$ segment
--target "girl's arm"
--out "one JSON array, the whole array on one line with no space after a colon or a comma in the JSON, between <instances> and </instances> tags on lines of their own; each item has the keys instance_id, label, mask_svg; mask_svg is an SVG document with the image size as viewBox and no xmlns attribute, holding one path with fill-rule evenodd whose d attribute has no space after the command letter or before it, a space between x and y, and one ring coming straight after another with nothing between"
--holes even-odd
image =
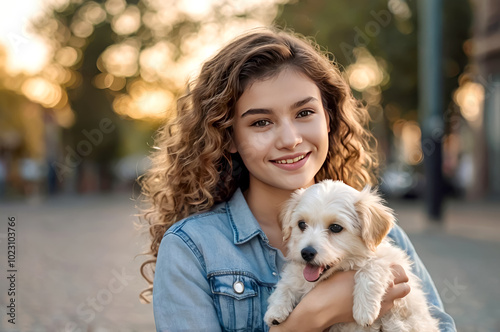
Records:
<instances>
[{"instance_id":1,"label":"girl's arm","mask_svg":"<svg viewBox=\"0 0 500 332\"><path fill-rule=\"evenodd\" d=\"M153 288L153 306L155 322L157 331L220 331L221 329L212 298L210 289L200 256L194 254L189 245L190 238L182 238L177 234L167 233L160 244L156 265Z\"/></svg>"}]
</instances>

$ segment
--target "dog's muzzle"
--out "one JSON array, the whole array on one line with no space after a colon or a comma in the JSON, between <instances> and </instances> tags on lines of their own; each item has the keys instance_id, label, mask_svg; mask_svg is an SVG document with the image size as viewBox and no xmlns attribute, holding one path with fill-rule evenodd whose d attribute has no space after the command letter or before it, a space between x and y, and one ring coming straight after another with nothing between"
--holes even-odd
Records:
<instances>
[{"instance_id":1,"label":"dog's muzzle","mask_svg":"<svg viewBox=\"0 0 500 332\"><path fill-rule=\"evenodd\" d=\"M318 280L324 272L331 268L329 265L317 265L312 263L318 252L312 246L308 246L301 250L301 255L303 259L307 262L305 267L303 271L303 275L306 280L310 282L314 282Z\"/></svg>"},{"instance_id":2,"label":"dog's muzzle","mask_svg":"<svg viewBox=\"0 0 500 332\"><path fill-rule=\"evenodd\" d=\"M302 258L307 262L309 262L313 260L317 254L317 252L312 246L308 246L308 247L302 249L301 254Z\"/></svg>"}]
</instances>

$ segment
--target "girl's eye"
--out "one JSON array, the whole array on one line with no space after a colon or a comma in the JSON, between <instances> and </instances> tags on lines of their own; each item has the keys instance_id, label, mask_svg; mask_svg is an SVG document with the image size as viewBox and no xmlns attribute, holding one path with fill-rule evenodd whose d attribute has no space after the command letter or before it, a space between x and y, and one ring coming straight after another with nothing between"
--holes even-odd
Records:
<instances>
[{"instance_id":1,"label":"girl's eye","mask_svg":"<svg viewBox=\"0 0 500 332\"><path fill-rule=\"evenodd\" d=\"M307 228L307 224L303 221L299 221L298 226L301 231L303 231Z\"/></svg>"},{"instance_id":2,"label":"girl's eye","mask_svg":"<svg viewBox=\"0 0 500 332\"><path fill-rule=\"evenodd\" d=\"M338 224L333 224L329 226L329 230L334 233L338 233L342 231L343 229L343 227Z\"/></svg>"},{"instance_id":3,"label":"girl's eye","mask_svg":"<svg viewBox=\"0 0 500 332\"><path fill-rule=\"evenodd\" d=\"M309 115L315 113L311 110L303 110L299 112L297 116L298 118L305 117Z\"/></svg>"},{"instance_id":4,"label":"girl's eye","mask_svg":"<svg viewBox=\"0 0 500 332\"><path fill-rule=\"evenodd\" d=\"M271 124L271 122L267 120L259 120L255 122L250 126L260 127L264 127L270 124Z\"/></svg>"}]
</instances>

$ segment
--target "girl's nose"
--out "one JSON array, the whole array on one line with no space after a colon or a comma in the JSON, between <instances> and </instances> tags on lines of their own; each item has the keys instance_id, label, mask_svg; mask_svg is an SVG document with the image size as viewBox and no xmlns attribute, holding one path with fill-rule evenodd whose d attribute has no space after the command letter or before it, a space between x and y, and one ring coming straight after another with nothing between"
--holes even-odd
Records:
<instances>
[{"instance_id":1,"label":"girl's nose","mask_svg":"<svg viewBox=\"0 0 500 332\"><path fill-rule=\"evenodd\" d=\"M290 122L283 122L280 127L279 136L277 140L277 148L293 149L302 142L302 137L300 133L294 124Z\"/></svg>"}]
</instances>

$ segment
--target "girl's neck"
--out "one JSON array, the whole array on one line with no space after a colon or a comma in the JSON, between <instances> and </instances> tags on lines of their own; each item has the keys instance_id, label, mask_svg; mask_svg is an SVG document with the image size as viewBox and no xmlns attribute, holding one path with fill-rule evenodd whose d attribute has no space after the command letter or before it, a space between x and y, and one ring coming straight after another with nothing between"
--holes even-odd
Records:
<instances>
[{"instance_id":1,"label":"girl's neck","mask_svg":"<svg viewBox=\"0 0 500 332\"><path fill-rule=\"evenodd\" d=\"M261 188L258 186L250 186L248 190L243 193L249 207L264 233L265 233L271 247L278 249L285 257L287 254L287 250L283 238L281 228L279 221L279 215L282 205L290 196L292 192L269 187Z\"/></svg>"},{"instance_id":2,"label":"girl's neck","mask_svg":"<svg viewBox=\"0 0 500 332\"><path fill-rule=\"evenodd\" d=\"M251 185L244 193L244 195L248 205L254 216L262 227L275 227L280 225L279 220L279 216L283 203L291 197L292 191L274 188Z\"/></svg>"}]
</instances>

